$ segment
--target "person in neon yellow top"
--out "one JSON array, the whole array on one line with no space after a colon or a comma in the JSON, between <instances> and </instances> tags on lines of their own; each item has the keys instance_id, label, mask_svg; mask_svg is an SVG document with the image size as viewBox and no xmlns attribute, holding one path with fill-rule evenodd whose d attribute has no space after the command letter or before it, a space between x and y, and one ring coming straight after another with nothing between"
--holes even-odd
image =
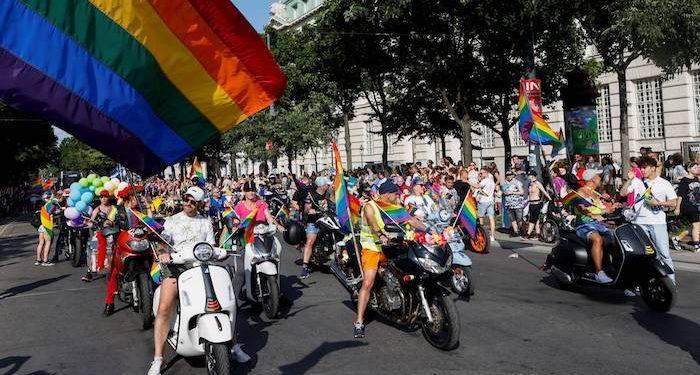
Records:
<instances>
[{"instance_id":1,"label":"person in neon yellow top","mask_svg":"<svg viewBox=\"0 0 700 375\"><path fill-rule=\"evenodd\" d=\"M385 258L382 252L381 245L386 245L390 241L384 230L385 224L381 216L381 211L375 202L370 200L366 203L362 209L360 223L360 243L362 248L361 257L361 265L364 275L363 281L358 297L357 318L354 324L354 338L363 338L365 328L363 322L364 315L368 304L371 291L376 278L379 264ZM399 204L398 198L399 188L392 181L387 181L378 187L379 199L388 202ZM413 218L407 223L418 230L425 230L425 226L415 218Z\"/></svg>"}]
</instances>

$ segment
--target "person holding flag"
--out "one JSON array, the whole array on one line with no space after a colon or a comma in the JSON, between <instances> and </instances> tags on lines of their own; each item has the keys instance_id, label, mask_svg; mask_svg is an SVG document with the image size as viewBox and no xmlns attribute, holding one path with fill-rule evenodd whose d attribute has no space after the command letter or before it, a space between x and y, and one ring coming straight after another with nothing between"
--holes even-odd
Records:
<instances>
[{"instance_id":1,"label":"person holding flag","mask_svg":"<svg viewBox=\"0 0 700 375\"><path fill-rule=\"evenodd\" d=\"M365 333L364 316L379 267L379 263L385 258L381 246L389 244L389 236L384 232L385 224L384 218L397 224L407 223L416 230L425 231L427 227L416 218L410 216L400 204L399 199L399 187L389 180L378 186L378 201L370 200L362 207L360 217L360 244L362 248L361 255L361 265L364 276L357 303L357 315L354 324L354 338L363 338Z\"/></svg>"},{"instance_id":2,"label":"person holding flag","mask_svg":"<svg viewBox=\"0 0 700 375\"><path fill-rule=\"evenodd\" d=\"M105 262L107 247L107 240L102 233L102 229L114 225L114 221L116 218L117 208L111 204L111 194L106 190L102 190L99 195L100 199L100 205L93 210L90 219L90 221L96 224L96 234L98 245L97 250L97 254L91 253L91 269L89 268L86 274L81 279L86 282L92 281L93 277L93 273L102 270L105 266Z\"/></svg>"},{"instance_id":3,"label":"person holding flag","mask_svg":"<svg viewBox=\"0 0 700 375\"><path fill-rule=\"evenodd\" d=\"M54 233L54 222L53 215L60 209L50 192L45 192L43 196L45 202L40 211L40 225L38 228L38 234L39 238L36 253L36 260L34 265L47 266L55 265L47 259L49 254Z\"/></svg>"},{"instance_id":4,"label":"person holding flag","mask_svg":"<svg viewBox=\"0 0 700 375\"><path fill-rule=\"evenodd\" d=\"M257 223L262 223L275 224L276 220L269 210L268 205L264 200L258 198L254 181L249 180L243 184L242 189L245 198L237 204L234 209L235 214L239 219L241 223L245 222L252 212L257 212L250 219L250 224L247 223L243 224L247 227L250 225L254 226Z\"/></svg>"}]
</instances>

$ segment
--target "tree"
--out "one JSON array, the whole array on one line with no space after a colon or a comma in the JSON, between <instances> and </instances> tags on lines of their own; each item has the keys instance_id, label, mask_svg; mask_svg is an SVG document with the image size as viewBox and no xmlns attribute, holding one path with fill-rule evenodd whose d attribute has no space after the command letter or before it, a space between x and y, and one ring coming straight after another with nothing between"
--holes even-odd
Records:
<instances>
[{"instance_id":1,"label":"tree","mask_svg":"<svg viewBox=\"0 0 700 375\"><path fill-rule=\"evenodd\" d=\"M623 170L629 170L629 129L627 87L627 69L634 60L641 57L651 60L667 74L671 75L679 72L684 68L690 68L693 62L700 62L700 3L696 1L668 0L592 0L578 2L581 26L587 42L594 46L602 61L604 70L616 74L619 87L621 148Z\"/></svg>"},{"instance_id":2,"label":"tree","mask_svg":"<svg viewBox=\"0 0 700 375\"><path fill-rule=\"evenodd\" d=\"M39 171L57 158L56 138L49 123L32 117L0 102L0 126L4 134L0 139L0 160L3 160L3 172L0 176L0 186L17 185L36 178Z\"/></svg>"},{"instance_id":3,"label":"tree","mask_svg":"<svg viewBox=\"0 0 700 375\"><path fill-rule=\"evenodd\" d=\"M65 170L90 171L102 175L106 175L117 163L100 152L72 137L69 137L62 140L59 146L59 166Z\"/></svg>"}]
</instances>

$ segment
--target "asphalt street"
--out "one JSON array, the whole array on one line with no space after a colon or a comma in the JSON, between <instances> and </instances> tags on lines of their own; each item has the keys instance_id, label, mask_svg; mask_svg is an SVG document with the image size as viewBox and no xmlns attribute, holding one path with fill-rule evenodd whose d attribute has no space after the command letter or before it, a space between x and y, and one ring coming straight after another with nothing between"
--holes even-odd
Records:
<instances>
[{"instance_id":1,"label":"asphalt street","mask_svg":"<svg viewBox=\"0 0 700 375\"><path fill-rule=\"evenodd\" d=\"M578 292L568 292L557 289L537 267L544 262L545 253L529 244L502 241L492 247L490 254L472 255L477 291L471 302L458 301L461 324L461 345L453 352L441 352L428 345L419 332L405 332L377 321L368 323L366 340L355 340L352 336L353 308L349 296L332 275L317 272L304 282L297 279L299 252L286 246L283 256L282 287L288 301L279 320L269 320L257 309L244 304L239 313L240 340L253 359L251 363L236 367L237 373L250 374L640 374L700 374L700 273L691 267L681 268L677 276L679 287L678 301L671 313L661 314L649 311L638 297L626 298L621 293L589 289ZM152 332L140 329L137 315L118 302L116 314L108 318L101 317L105 287L104 278L88 284L81 282L80 275L86 270L72 268L65 260L53 267L32 266L37 233L28 224L14 222L0 229L0 374L144 374L152 357ZM205 369L193 366L168 349L166 374L205 374Z\"/></svg>"}]
</instances>

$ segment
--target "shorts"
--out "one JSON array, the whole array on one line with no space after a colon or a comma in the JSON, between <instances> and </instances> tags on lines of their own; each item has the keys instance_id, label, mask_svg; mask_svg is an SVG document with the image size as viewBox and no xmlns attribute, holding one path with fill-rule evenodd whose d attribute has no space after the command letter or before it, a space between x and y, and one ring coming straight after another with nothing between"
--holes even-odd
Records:
<instances>
[{"instance_id":1,"label":"shorts","mask_svg":"<svg viewBox=\"0 0 700 375\"><path fill-rule=\"evenodd\" d=\"M167 265L162 265L160 266L164 268L163 269L162 275L163 273L163 279L172 277L173 278L177 278L188 269L185 265L182 265L171 264Z\"/></svg>"},{"instance_id":2,"label":"shorts","mask_svg":"<svg viewBox=\"0 0 700 375\"><path fill-rule=\"evenodd\" d=\"M306 234L309 235L315 235L319 233L320 231L320 229L313 223L308 223L305 229Z\"/></svg>"},{"instance_id":3,"label":"shorts","mask_svg":"<svg viewBox=\"0 0 700 375\"><path fill-rule=\"evenodd\" d=\"M576 235L582 240L587 242L589 235L593 232L597 232L604 237L608 237L608 239L612 239L613 235L609 227L604 223L599 221L595 221L589 223L583 224L576 227Z\"/></svg>"},{"instance_id":4,"label":"shorts","mask_svg":"<svg viewBox=\"0 0 700 375\"><path fill-rule=\"evenodd\" d=\"M387 261L387 259L384 254L380 251L376 251L365 249L363 248L361 252L361 262L362 270L374 270L374 271L378 270L379 263Z\"/></svg>"},{"instance_id":5,"label":"shorts","mask_svg":"<svg viewBox=\"0 0 700 375\"><path fill-rule=\"evenodd\" d=\"M528 222L532 224L536 224L539 219L539 216L543 207L543 203L541 202L536 202L538 203L531 202L529 206Z\"/></svg>"},{"instance_id":6,"label":"shorts","mask_svg":"<svg viewBox=\"0 0 700 375\"><path fill-rule=\"evenodd\" d=\"M522 221L523 217L523 209L521 208L507 208L507 213L509 218L511 222L517 222Z\"/></svg>"},{"instance_id":7,"label":"shorts","mask_svg":"<svg viewBox=\"0 0 700 375\"><path fill-rule=\"evenodd\" d=\"M495 206L494 202L478 202L477 206L478 210L478 215L479 217L488 216L495 216Z\"/></svg>"},{"instance_id":8,"label":"shorts","mask_svg":"<svg viewBox=\"0 0 700 375\"><path fill-rule=\"evenodd\" d=\"M700 211L696 209L697 210L681 210L681 216L691 223L700 222Z\"/></svg>"},{"instance_id":9,"label":"shorts","mask_svg":"<svg viewBox=\"0 0 700 375\"><path fill-rule=\"evenodd\" d=\"M47 231L43 225L40 225L38 229L38 233L47 233Z\"/></svg>"}]
</instances>

